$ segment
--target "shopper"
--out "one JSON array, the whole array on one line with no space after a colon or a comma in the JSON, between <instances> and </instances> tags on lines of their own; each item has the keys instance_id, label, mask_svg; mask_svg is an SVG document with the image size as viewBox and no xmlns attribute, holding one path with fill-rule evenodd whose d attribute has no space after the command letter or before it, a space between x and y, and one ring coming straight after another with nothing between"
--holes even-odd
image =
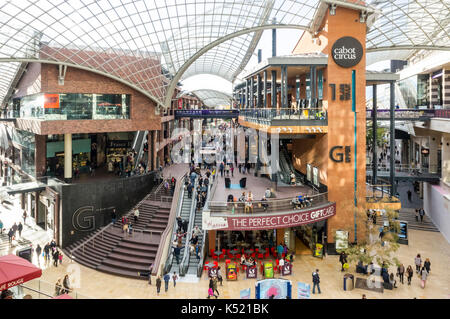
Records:
<instances>
[{"instance_id":1,"label":"shopper","mask_svg":"<svg viewBox=\"0 0 450 319\"><path fill-rule=\"evenodd\" d=\"M61 295L63 290L62 287L61 278L58 278L58 279L55 285L55 296L57 296Z\"/></svg>"},{"instance_id":2,"label":"shopper","mask_svg":"<svg viewBox=\"0 0 450 319\"><path fill-rule=\"evenodd\" d=\"M13 228L10 228L9 232L8 233L9 244L11 245L14 238L14 233Z\"/></svg>"},{"instance_id":3,"label":"shopper","mask_svg":"<svg viewBox=\"0 0 450 319\"><path fill-rule=\"evenodd\" d=\"M40 265L40 255L42 251L42 249L38 243L37 246L35 249L36 254L37 258L38 265Z\"/></svg>"},{"instance_id":4,"label":"shopper","mask_svg":"<svg viewBox=\"0 0 450 319\"><path fill-rule=\"evenodd\" d=\"M16 237L16 231L17 233L18 226L15 222L12 227L14 237Z\"/></svg>"},{"instance_id":5,"label":"shopper","mask_svg":"<svg viewBox=\"0 0 450 319\"><path fill-rule=\"evenodd\" d=\"M26 210L24 210L23 215L23 217L22 215L24 222L24 226L26 223L27 214Z\"/></svg>"},{"instance_id":6,"label":"shopper","mask_svg":"<svg viewBox=\"0 0 450 319\"><path fill-rule=\"evenodd\" d=\"M219 296L220 295L218 291L217 286L218 281L217 277L214 277L213 280L213 291L216 292L217 292L217 296Z\"/></svg>"},{"instance_id":7,"label":"shopper","mask_svg":"<svg viewBox=\"0 0 450 319\"><path fill-rule=\"evenodd\" d=\"M221 272L221 268L219 265L217 271L217 278L219 283L220 281L220 285L223 286L223 278Z\"/></svg>"},{"instance_id":8,"label":"shopper","mask_svg":"<svg viewBox=\"0 0 450 319\"><path fill-rule=\"evenodd\" d=\"M21 222L19 222L19 226L18 224L17 229L19 233L19 237L23 237L21 235L22 229L23 231L23 226Z\"/></svg>"},{"instance_id":9,"label":"shopper","mask_svg":"<svg viewBox=\"0 0 450 319\"><path fill-rule=\"evenodd\" d=\"M397 276L398 276L401 283L404 284L403 280L404 276L405 269L403 265L404 264L402 264L398 266L397 271Z\"/></svg>"},{"instance_id":10,"label":"shopper","mask_svg":"<svg viewBox=\"0 0 450 319\"><path fill-rule=\"evenodd\" d=\"M389 276L389 282L392 286L393 288L397 288L396 283L396 281L393 273L392 272Z\"/></svg>"},{"instance_id":11,"label":"shopper","mask_svg":"<svg viewBox=\"0 0 450 319\"><path fill-rule=\"evenodd\" d=\"M312 273L313 289L313 294L315 294L315 289L317 285L319 295L321 292L320 288L320 284L319 269L316 269L316 271Z\"/></svg>"},{"instance_id":12,"label":"shopper","mask_svg":"<svg viewBox=\"0 0 450 319\"><path fill-rule=\"evenodd\" d=\"M64 289L63 293L67 293L71 292L72 288L70 287L70 283L69 276L66 274L63 281L63 285Z\"/></svg>"},{"instance_id":13,"label":"shopper","mask_svg":"<svg viewBox=\"0 0 450 319\"><path fill-rule=\"evenodd\" d=\"M422 269L420 273L421 277L421 284L422 288L425 288L427 278L429 274L425 267L422 267Z\"/></svg>"},{"instance_id":14,"label":"shopper","mask_svg":"<svg viewBox=\"0 0 450 319\"><path fill-rule=\"evenodd\" d=\"M153 269L153 263L151 263L148 270L149 272L148 277L148 281L149 285L153 284L151 282L152 273Z\"/></svg>"},{"instance_id":15,"label":"shopper","mask_svg":"<svg viewBox=\"0 0 450 319\"><path fill-rule=\"evenodd\" d=\"M111 213L111 218L112 224L115 224L117 217L116 211L114 208L113 211Z\"/></svg>"},{"instance_id":16,"label":"shopper","mask_svg":"<svg viewBox=\"0 0 450 319\"><path fill-rule=\"evenodd\" d=\"M430 274L431 268L431 263L429 259L430 258L426 258L425 263L424 261L424 266L428 273L429 274Z\"/></svg>"},{"instance_id":17,"label":"shopper","mask_svg":"<svg viewBox=\"0 0 450 319\"><path fill-rule=\"evenodd\" d=\"M207 299L209 299L214 296L217 300L218 296L215 295L212 288L209 288L208 291L208 295Z\"/></svg>"},{"instance_id":18,"label":"shopper","mask_svg":"<svg viewBox=\"0 0 450 319\"><path fill-rule=\"evenodd\" d=\"M418 254L415 258L416 272L419 273L420 271L422 262L420 254Z\"/></svg>"},{"instance_id":19,"label":"shopper","mask_svg":"<svg viewBox=\"0 0 450 319\"><path fill-rule=\"evenodd\" d=\"M59 253L57 249L56 248L53 254L54 266L57 267L58 265L59 257Z\"/></svg>"},{"instance_id":20,"label":"shopper","mask_svg":"<svg viewBox=\"0 0 450 319\"><path fill-rule=\"evenodd\" d=\"M134 211L134 223L136 224L138 221L139 215L139 211L137 207Z\"/></svg>"},{"instance_id":21,"label":"shopper","mask_svg":"<svg viewBox=\"0 0 450 319\"><path fill-rule=\"evenodd\" d=\"M346 256L345 252L341 252L339 259L339 260L341 264L341 271L344 271L344 264L347 263L347 254Z\"/></svg>"},{"instance_id":22,"label":"shopper","mask_svg":"<svg viewBox=\"0 0 450 319\"><path fill-rule=\"evenodd\" d=\"M44 260L47 262L50 258L50 246L48 242L44 247Z\"/></svg>"},{"instance_id":23,"label":"shopper","mask_svg":"<svg viewBox=\"0 0 450 319\"><path fill-rule=\"evenodd\" d=\"M406 273L407 271L407 275L408 285L411 285L411 280L413 276L414 271L413 270L411 265L410 264L407 268Z\"/></svg>"},{"instance_id":24,"label":"shopper","mask_svg":"<svg viewBox=\"0 0 450 319\"><path fill-rule=\"evenodd\" d=\"M173 283L174 285L174 289L176 286L176 280L178 279L178 275L177 277L175 270L172 276Z\"/></svg>"},{"instance_id":25,"label":"shopper","mask_svg":"<svg viewBox=\"0 0 450 319\"><path fill-rule=\"evenodd\" d=\"M161 280L161 276L158 276L156 280L157 295L158 294L159 296L162 281Z\"/></svg>"},{"instance_id":26,"label":"shopper","mask_svg":"<svg viewBox=\"0 0 450 319\"><path fill-rule=\"evenodd\" d=\"M170 277L169 273L166 273L163 278L165 283L165 292L169 291L168 290L169 283L170 279Z\"/></svg>"},{"instance_id":27,"label":"shopper","mask_svg":"<svg viewBox=\"0 0 450 319\"><path fill-rule=\"evenodd\" d=\"M420 222L423 223L423 220L425 213L423 208L422 208L420 209L419 210Z\"/></svg>"}]
</instances>

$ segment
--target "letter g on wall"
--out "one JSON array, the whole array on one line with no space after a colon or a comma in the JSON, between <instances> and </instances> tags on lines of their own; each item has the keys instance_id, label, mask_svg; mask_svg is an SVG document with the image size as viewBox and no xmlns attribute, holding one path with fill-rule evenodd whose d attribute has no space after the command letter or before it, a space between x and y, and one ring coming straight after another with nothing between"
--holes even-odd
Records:
<instances>
[{"instance_id":1,"label":"letter g on wall","mask_svg":"<svg viewBox=\"0 0 450 319\"><path fill-rule=\"evenodd\" d=\"M95 228L95 218L93 214L94 210L93 206L85 206L77 209L72 216L72 224L73 228L79 231L87 231L94 230ZM81 214L85 214L85 215L80 222L80 215L83 215Z\"/></svg>"}]
</instances>

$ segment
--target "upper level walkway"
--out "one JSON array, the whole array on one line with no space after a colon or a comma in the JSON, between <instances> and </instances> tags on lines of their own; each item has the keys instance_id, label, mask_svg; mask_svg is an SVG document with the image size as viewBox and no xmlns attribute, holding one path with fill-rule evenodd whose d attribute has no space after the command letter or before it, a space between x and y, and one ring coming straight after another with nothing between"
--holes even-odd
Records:
<instances>
[{"instance_id":1,"label":"upper level walkway","mask_svg":"<svg viewBox=\"0 0 450 319\"><path fill-rule=\"evenodd\" d=\"M450 118L450 110L444 109L395 109L394 116L394 121L424 121L428 120L432 118ZM377 121L390 121L390 109L377 109ZM366 115L367 119L372 119L374 110L367 110Z\"/></svg>"},{"instance_id":2,"label":"upper level walkway","mask_svg":"<svg viewBox=\"0 0 450 319\"><path fill-rule=\"evenodd\" d=\"M193 109L195 110L176 110L175 113L175 118L237 118L239 115L239 110L234 109L230 110L216 110L210 109L212 110L197 110Z\"/></svg>"},{"instance_id":3,"label":"upper level walkway","mask_svg":"<svg viewBox=\"0 0 450 319\"><path fill-rule=\"evenodd\" d=\"M395 167L394 180L416 181L439 182L441 175L438 171L436 167L431 167L427 168L423 167L420 168L416 167L412 167L406 164L396 164ZM377 166L377 177L379 178L390 179L390 166ZM366 175L372 177L373 175L373 169L371 164L366 165Z\"/></svg>"}]
</instances>

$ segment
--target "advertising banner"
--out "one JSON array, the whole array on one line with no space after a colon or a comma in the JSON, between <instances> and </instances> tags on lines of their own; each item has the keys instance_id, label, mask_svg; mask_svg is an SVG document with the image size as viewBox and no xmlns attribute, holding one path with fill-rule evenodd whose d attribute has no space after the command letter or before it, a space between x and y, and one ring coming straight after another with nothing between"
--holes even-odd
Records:
<instances>
[{"instance_id":1,"label":"advertising banner","mask_svg":"<svg viewBox=\"0 0 450 319\"><path fill-rule=\"evenodd\" d=\"M287 297L291 298L292 290L292 285L291 281L284 279L264 279L266 280L261 280L257 282L255 292L257 293L255 294L257 299L287 299Z\"/></svg>"},{"instance_id":2,"label":"advertising banner","mask_svg":"<svg viewBox=\"0 0 450 319\"><path fill-rule=\"evenodd\" d=\"M297 226L308 224L330 218L336 214L336 203L332 203L327 205L306 211L292 213L257 216L230 216L225 218L219 217L207 217L203 216L203 229L249 230L260 230L270 228L270 229L296 227Z\"/></svg>"},{"instance_id":3,"label":"advertising banner","mask_svg":"<svg viewBox=\"0 0 450 319\"><path fill-rule=\"evenodd\" d=\"M323 258L323 246L322 244L316 243L314 251L314 257Z\"/></svg>"},{"instance_id":4,"label":"advertising banner","mask_svg":"<svg viewBox=\"0 0 450 319\"><path fill-rule=\"evenodd\" d=\"M240 291L240 299L250 299L251 295L251 290L249 287L248 289L244 289Z\"/></svg>"},{"instance_id":5,"label":"advertising banner","mask_svg":"<svg viewBox=\"0 0 450 319\"><path fill-rule=\"evenodd\" d=\"M237 272L236 265L234 264L229 264L226 269L226 272L227 280L237 280Z\"/></svg>"},{"instance_id":6,"label":"advertising banner","mask_svg":"<svg viewBox=\"0 0 450 319\"><path fill-rule=\"evenodd\" d=\"M269 279L267 278L272 278L274 277L273 262L269 261L271 262L265 262L264 265L264 278Z\"/></svg>"},{"instance_id":7,"label":"advertising banner","mask_svg":"<svg viewBox=\"0 0 450 319\"><path fill-rule=\"evenodd\" d=\"M60 107L59 100L59 94L45 94L44 97L44 107L45 109L52 108L58 108Z\"/></svg>"},{"instance_id":8,"label":"advertising banner","mask_svg":"<svg viewBox=\"0 0 450 319\"><path fill-rule=\"evenodd\" d=\"M253 267L247 267L246 272L246 278L249 279L256 279L257 277L257 267L255 266L251 266Z\"/></svg>"},{"instance_id":9,"label":"advertising banner","mask_svg":"<svg viewBox=\"0 0 450 319\"><path fill-rule=\"evenodd\" d=\"M310 284L299 282L298 283L298 299L310 299Z\"/></svg>"},{"instance_id":10,"label":"advertising banner","mask_svg":"<svg viewBox=\"0 0 450 319\"><path fill-rule=\"evenodd\" d=\"M282 277L283 276L292 275L292 264L290 263L285 263L281 270Z\"/></svg>"},{"instance_id":11,"label":"advertising banner","mask_svg":"<svg viewBox=\"0 0 450 319\"><path fill-rule=\"evenodd\" d=\"M347 249L348 247L348 231L344 231L338 230L336 232L336 241L335 246L336 244L336 250Z\"/></svg>"}]
</instances>

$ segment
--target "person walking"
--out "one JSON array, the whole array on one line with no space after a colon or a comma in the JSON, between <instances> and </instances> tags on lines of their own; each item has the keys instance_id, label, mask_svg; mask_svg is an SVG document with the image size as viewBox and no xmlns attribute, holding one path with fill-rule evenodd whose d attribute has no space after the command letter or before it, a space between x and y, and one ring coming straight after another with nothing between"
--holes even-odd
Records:
<instances>
[{"instance_id":1,"label":"person walking","mask_svg":"<svg viewBox=\"0 0 450 319\"><path fill-rule=\"evenodd\" d=\"M53 254L54 266L57 267L58 265L59 257L59 253L57 249L56 248Z\"/></svg>"},{"instance_id":2,"label":"person walking","mask_svg":"<svg viewBox=\"0 0 450 319\"><path fill-rule=\"evenodd\" d=\"M42 251L42 249L38 243L36 248L35 249L35 253L36 251L38 265L40 265L40 255Z\"/></svg>"},{"instance_id":3,"label":"person walking","mask_svg":"<svg viewBox=\"0 0 450 319\"><path fill-rule=\"evenodd\" d=\"M163 278L165 283L165 292L169 291L168 290L169 283L170 279L170 277L169 273L166 273Z\"/></svg>"},{"instance_id":4,"label":"person walking","mask_svg":"<svg viewBox=\"0 0 450 319\"><path fill-rule=\"evenodd\" d=\"M313 294L315 294L315 289L317 285L319 295L321 292L320 288L320 284L319 269L315 269L317 270L312 274L313 288Z\"/></svg>"},{"instance_id":5,"label":"person walking","mask_svg":"<svg viewBox=\"0 0 450 319\"><path fill-rule=\"evenodd\" d=\"M214 277L213 280L213 291L216 292L217 292L217 296L219 296L220 295L217 288L218 287L217 285L218 281L217 277Z\"/></svg>"},{"instance_id":6,"label":"person walking","mask_svg":"<svg viewBox=\"0 0 450 319\"><path fill-rule=\"evenodd\" d=\"M420 222L423 223L423 220L425 213L423 208L422 208L420 209L419 210Z\"/></svg>"},{"instance_id":7,"label":"person walking","mask_svg":"<svg viewBox=\"0 0 450 319\"><path fill-rule=\"evenodd\" d=\"M341 264L341 272L344 271L344 264L347 263L347 254L346 256L345 252L341 252L339 259L339 260Z\"/></svg>"},{"instance_id":8,"label":"person walking","mask_svg":"<svg viewBox=\"0 0 450 319\"><path fill-rule=\"evenodd\" d=\"M124 225L123 223L123 228L124 238L127 234L128 232L128 228L130 226L126 223Z\"/></svg>"},{"instance_id":9,"label":"person walking","mask_svg":"<svg viewBox=\"0 0 450 319\"><path fill-rule=\"evenodd\" d=\"M17 229L19 233L19 237L23 237L21 235L22 229L23 231L23 226L21 222L19 222L19 226L18 224Z\"/></svg>"},{"instance_id":10,"label":"person walking","mask_svg":"<svg viewBox=\"0 0 450 319\"><path fill-rule=\"evenodd\" d=\"M177 277L175 270L172 276L172 277L174 288L176 287L176 280L178 279L178 275Z\"/></svg>"},{"instance_id":11,"label":"person walking","mask_svg":"<svg viewBox=\"0 0 450 319\"><path fill-rule=\"evenodd\" d=\"M429 274L430 274L431 268L431 263L429 259L430 258L426 258L425 263L424 261L424 266L428 273Z\"/></svg>"},{"instance_id":12,"label":"person walking","mask_svg":"<svg viewBox=\"0 0 450 319\"><path fill-rule=\"evenodd\" d=\"M221 175L222 178L224 174L224 164L225 163L221 162L219 167Z\"/></svg>"},{"instance_id":13,"label":"person walking","mask_svg":"<svg viewBox=\"0 0 450 319\"><path fill-rule=\"evenodd\" d=\"M47 263L50 257L49 256L50 250L50 246L48 242L44 247L44 261Z\"/></svg>"},{"instance_id":14,"label":"person walking","mask_svg":"<svg viewBox=\"0 0 450 319\"><path fill-rule=\"evenodd\" d=\"M149 272L148 277L148 281L149 285L153 284L151 283L151 279L153 268L153 263L151 263L148 270Z\"/></svg>"},{"instance_id":15,"label":"person walking","mask_svg":"<svg viewBox=\"0 0 450 319\"><path fill-rule=\"evenodd\" d=\"M24 221L24 226L26 223L27 213L25 209L22 216Z\"/></svg>"},{"instance_id":16,"label":"person walking","mask_svg":"<svg viewBox=\"0 0 450 319\"><path fill-rule=\"evenodd\" d=\"M14 223L12 227L14 238L16 236L17 228L18 230L18 226L14 221Z\"/></svg>"},{"instance_id":17,"label":"person walking","mask_svg":"<svg viewBox=\"0 0 450 319\"><path fill-rule=\"evenodd\" d=\"M413 276L414 271L413 270L411 265L410 264L407 268L406 272L407 274L408 285L411 285L411 280Z\"/></svg>"},{"instance_id":18,"label":"person walking","mask_svg":"<svg viewBox=\"0 0 450 319\"><path fill-rule=\"evenodd\" d=\"M112 224L115 224L117 217L116 211L114 208L113 211L111 213L111 218Z\"/></svg>"},{"instance_id":19,"label":"person walking","mask_svg":"<svg viewBox=\"0 0 450 319\"><path fill-rule=\"evenodd\" d=\"M70 283L69 276L66 274L63 281L63 290L62 294L71 292L72 290L71 286L70 288Z\"/></svg>"},{"instance_id":20,"label":"person walking","mask_svg":"<svg viewBox=\"0 0 450 319\"><path fill-rule=\"evenodd\" d=\"M207 299L209 299L214 296L217 300L218 296L215 295L213 289L214 288L209 288L208 291L208 295Z\"/></svg>"},{"instance_id":21,"label":"person walking","mask_svg":"<svg viewBox=\"0 0 450 319\"><path fill-rule=\"evenodd\" d=\"M416 272L419 273L420 271L422 262L420 254L418 254L415 258Z\"/></svg>"},{"instance_id":22,"label":"person walking","mask_svg":"<svg viewBox=\"0 0 450 319\"><path fill-rule=\"evenodd\" d=\"M12 242L14 235L13 227L12 229L11 227L8 233L9 244L12 245Z\"/></svg>"},{"instance_id":23,"label":"person walking","mask_svg":"<svg viewBox=\"0 0 450 319\"><path fill-rule=\"evenodd\" d=\"M427 278L429 274L425 267L422 267L422 269L420 273L421 277L421 285L424 290L425 287Z\"/></svg>"},{"instance_id":24,"label":"person walking","mask_svg":"<svg viewBox=\"0 0 450 319\"><path fill-rule=\"evenodd\" d=\"M221 271L221 267L219 265L217 271L217 278L219 283L220 281L220 285L223 286L223 279Z\"/></svg>"},{"instance_id":25,"label":"person walking","mask_svg":"<svg viewBox=\"0 0 450 319\"><path fill-rule=\"evenodd\" d=\"M401 283L404 284L404 281L403 281L405 269L403 265L404 264L402 264L398 266L397 271L397 276L398 276Z\"/></svg>"},{"instance_id":26,"label":"person walking","mask_svg":"<svg viewBox=\"0 0 450 319\"><path fill-rule=\"evenodd\" d=\"M416 222L419 222L419 210L417 209L415 209L415 218Z\"/></svg>"},{"instance_id":27,"label":"person walking","mask_svg":"<svg viewBox=\"0 0 450 319\"><path fill-rule=\"evenodd\" d=\"M158 276L156 280L156 282L157 294L159 295L161 287L161 282L162 284L161 277L162 276Z\"/></svg>"}]
</instances>

